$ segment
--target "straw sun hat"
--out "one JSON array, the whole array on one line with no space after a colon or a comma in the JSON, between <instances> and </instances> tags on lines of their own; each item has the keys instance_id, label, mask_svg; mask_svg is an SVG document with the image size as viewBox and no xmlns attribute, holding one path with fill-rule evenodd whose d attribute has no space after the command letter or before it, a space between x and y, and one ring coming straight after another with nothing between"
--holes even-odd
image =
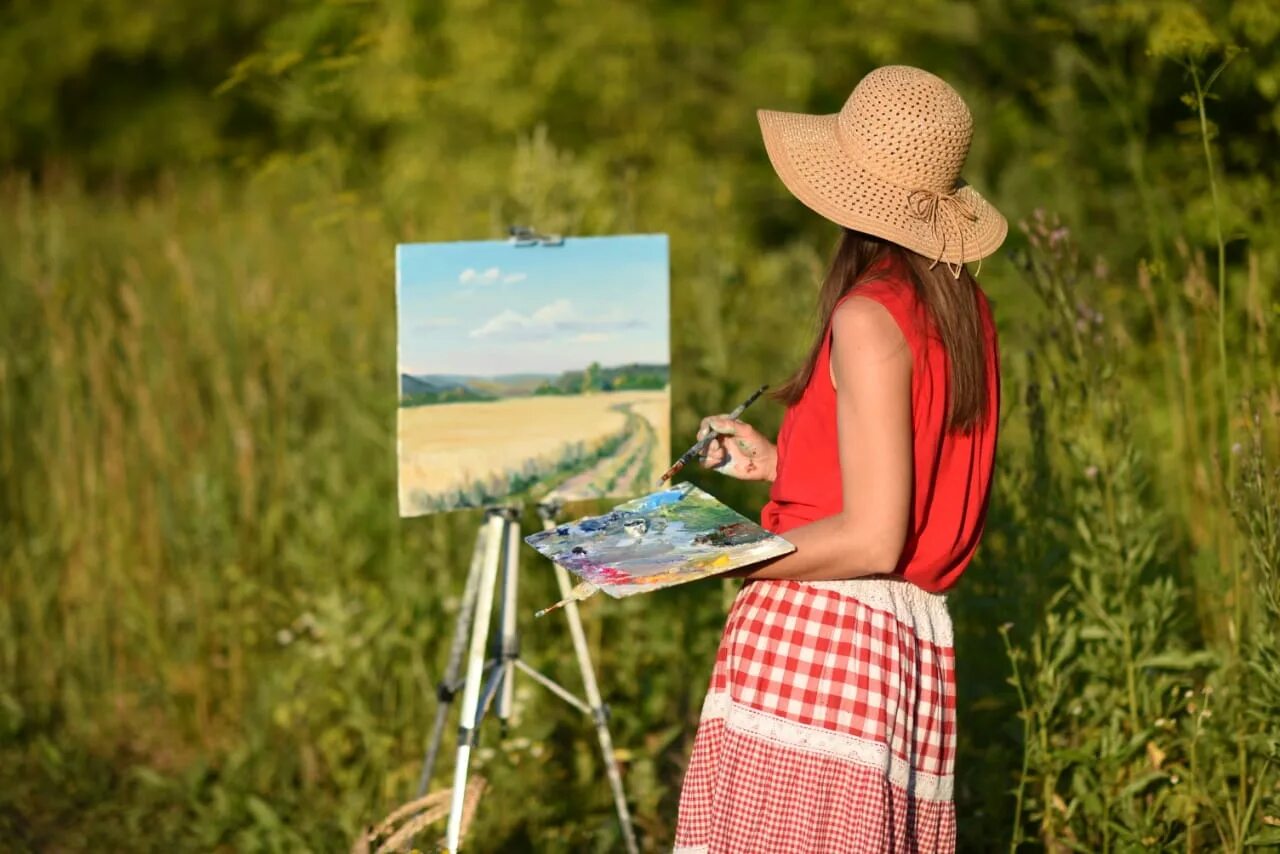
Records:
<instances>
[{"instance_id":1,"label":"straw sun hat","mask_svg":"<svg viewBox=\"0 0 1280 854\"><path fill-rule=\"evenodd\" d=\"M972 116L958 93L938 76L910 66L885 66L871 71L860 81L838 114L818 115L760 110L758 116L769 157L780 179L800 201L824 217L846 227L890 240L934 261L946 263L958 279L962 263L979 260L995 251L1007 236L1007 220L959 177L972 137Z\"/></svg>"}]
</instances>

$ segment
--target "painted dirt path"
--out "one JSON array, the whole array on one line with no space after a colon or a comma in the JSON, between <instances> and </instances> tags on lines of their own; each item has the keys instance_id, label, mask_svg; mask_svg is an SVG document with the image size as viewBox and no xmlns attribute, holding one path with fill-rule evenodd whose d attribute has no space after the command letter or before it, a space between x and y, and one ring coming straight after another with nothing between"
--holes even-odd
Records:
<instances>
[{"instance_id":1,"label":"painted dirt path","mask_svg":"<svg viewBox=\"0 0 1280 854\"><path fill-rule=\"evenodd\" d=\"M627 402L610 407L627 416L624 430L628 436L616 453L597 462L589 468L570 477L552 490L552 495L561 495L575 499L621 495L649 491L645 482L646 474L656 478L652 465L658 438L653 426L647 418L633 411L633 403Z\"/></svg>"}]
</instances>

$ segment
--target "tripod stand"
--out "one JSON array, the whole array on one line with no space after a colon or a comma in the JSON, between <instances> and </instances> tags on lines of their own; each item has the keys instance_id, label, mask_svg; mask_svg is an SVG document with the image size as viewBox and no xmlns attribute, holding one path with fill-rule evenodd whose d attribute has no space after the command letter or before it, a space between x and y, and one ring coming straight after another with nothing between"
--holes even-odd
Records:
<instances>
[{"instance_id":1,"label":"tripod stand","mask_svg":"<svg viewBox=\"0 0 1280 854\"><path fill-rule=\"evenodd\" d=\"M438 705L431 738L419 784L419 795L424 794L432 776L450 703L461 686L462 700L452 795L446 840L447 851L457 852L471 749L476 745L478 725L496 695L498 716L505 730L511 714L515 673L517 669L593 719L627 852L635 854L638 850L608 726L608 712L601 699L576 601L564 607L587 700L582 700L520 659L516 618L520 535L519 508L507 506L487 509L485 521L477 532L461 606L457 618L446 673L437 690ZM500 566L502 579L500 634L493 659L484 660ZM554 519L560 508L558 502L546 502L537 507L545 529L555 526ZM553 565L561 597L570 597L569 575L560 565ZM462 680L457 679L466 649L466 671Z\"/></svg>"}]
</instances>

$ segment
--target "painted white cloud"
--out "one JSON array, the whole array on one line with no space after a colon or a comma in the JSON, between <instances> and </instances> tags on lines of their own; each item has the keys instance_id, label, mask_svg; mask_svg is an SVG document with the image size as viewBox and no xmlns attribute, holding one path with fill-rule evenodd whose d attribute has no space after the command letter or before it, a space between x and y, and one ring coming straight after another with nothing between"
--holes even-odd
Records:
<instances>
[{"instance_id":1,"label":"painted white cloud","mask_svg":"<svg viewBox=\"0 0 1280 854\"><path fill-rule=\"evenodd\" d=\"M508 284L517 283L523 281L527 278L527 275L523 273L509 273L503 277L502 282Z\"/></svg>"},{"instance_id":2,"label":"painted white cloud","mask_svg":"<svg viewBox=\"0 0 1280 854\"><path fill-rule=\"evenodd\" d=\"M462 271L458 279L461 284L477 284L486 285L495 283L501 278L502 273L499 267L491 267L481 271L468 267Z\"/></svg>"},{"instance_id":3,"label":"painted white cloud","mask_svg":"<svg viewBox=\"0 0 1280 854\"><path fill-rule=\"evenodd\" d=\"M539 340L563 338L579 342L598 342L606 339L608 332L639 327L640 321L615 315L610 317L587 317L579 314L570 301L562 298L547 304L526 315L507 309L492 317L468 333L474 338L497 336L515 340Z\"/></svg>"}]
</instances>

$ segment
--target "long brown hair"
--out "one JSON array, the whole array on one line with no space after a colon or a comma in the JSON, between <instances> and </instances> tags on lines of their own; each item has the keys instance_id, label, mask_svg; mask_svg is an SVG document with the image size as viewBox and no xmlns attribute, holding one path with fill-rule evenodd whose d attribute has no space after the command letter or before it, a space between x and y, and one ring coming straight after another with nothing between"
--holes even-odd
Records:
<instances>
[{"instance_id":1,"label":"long brown hair","mask_svg":"<svg viewBox=\"0 0 1280 854\"><path fill-rule=\"evenodd\" d=\"M967 432L981 423L987 411L987 387L985 371L985 335L978 304L977 284L966 268L957 280L941 262L930 269L931 261L894 243L854 230L844 229L833 256L818 297L818 333L803 364L783 385L773 392L774 398L790 406L799 400L811 378L824 343L834 309L840 299L863 282L880 276L867 271L888 253L896 254L907 266L917 298L926 307L947 354L949 390L948 430Z\"/></svg>"}]
</instances>

